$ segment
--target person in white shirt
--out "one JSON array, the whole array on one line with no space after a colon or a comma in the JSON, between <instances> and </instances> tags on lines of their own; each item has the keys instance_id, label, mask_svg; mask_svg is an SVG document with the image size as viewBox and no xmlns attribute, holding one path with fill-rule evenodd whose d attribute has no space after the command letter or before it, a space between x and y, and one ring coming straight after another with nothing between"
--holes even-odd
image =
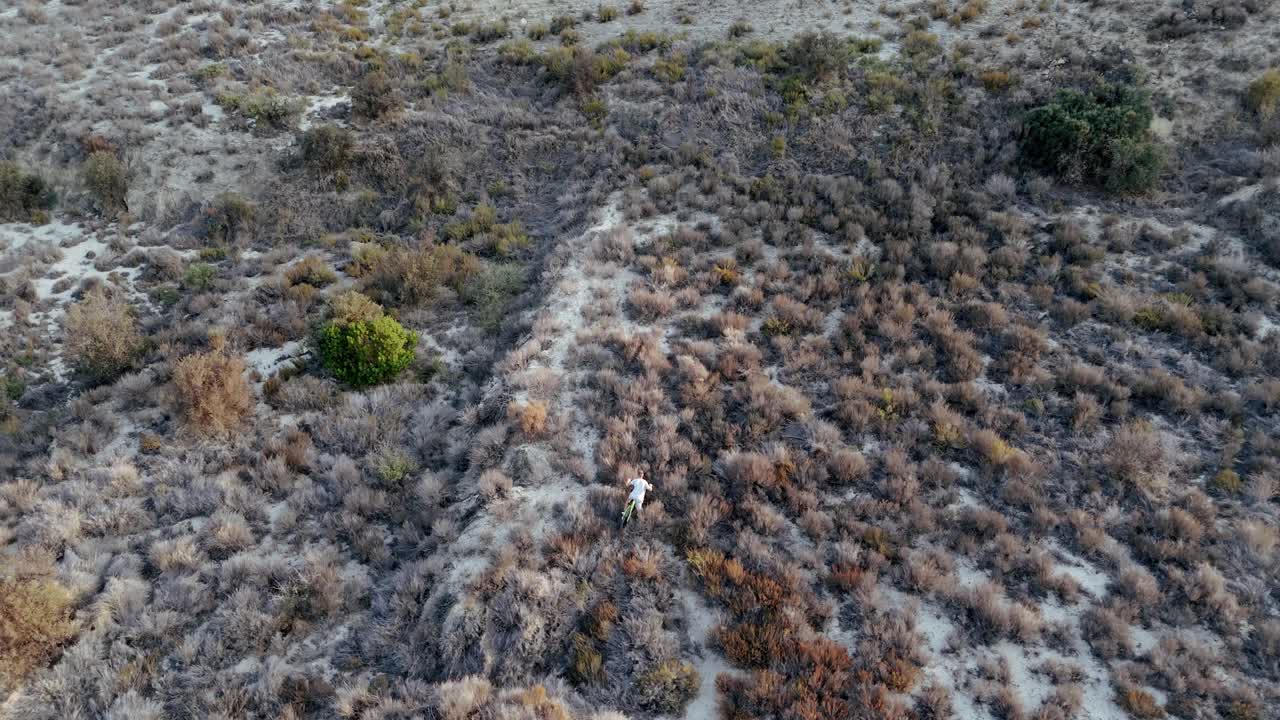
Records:
<instances>
[{"instance_id":1,"label":"person in white shirt","mask_svg":"<svg viewBox=\"0 0 1280 720\"><path fill-rule=\"evenodd\" d=\"M631 489L627 504L634 503L634 512L638 513L641 509L645 498L646 492L653 489L653 485L643 478L639 477L627 480L627 484Z\"/></svg>"}]
</instances>

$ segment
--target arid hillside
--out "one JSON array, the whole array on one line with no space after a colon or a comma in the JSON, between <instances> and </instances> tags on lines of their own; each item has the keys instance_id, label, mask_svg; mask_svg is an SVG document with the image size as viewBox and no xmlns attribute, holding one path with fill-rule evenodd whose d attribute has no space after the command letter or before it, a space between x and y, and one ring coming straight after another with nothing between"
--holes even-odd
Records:
<instances>
[{"instance_id":1,"label":"arid hillside","mask_svg":"<svg viewBox=\"0 0 1280 720\"><path fill-rule=\"evenodd\" d=\"M1280 33L1280 3L1264 0L830 2L821 0L644 1L226 0L19 0L0 14L0 719L721 720L1275 720L1280 718ZM639 518L621 527L628 478L653 483Z\"/></svg>"}]
</instances>

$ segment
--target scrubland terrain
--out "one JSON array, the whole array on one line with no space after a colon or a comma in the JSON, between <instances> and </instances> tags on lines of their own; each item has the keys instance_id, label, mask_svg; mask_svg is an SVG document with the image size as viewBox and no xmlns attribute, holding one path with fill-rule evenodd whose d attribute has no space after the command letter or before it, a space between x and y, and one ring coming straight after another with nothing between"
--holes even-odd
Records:
<instances>
[{"instance_id":1,"label":"scrubland terrain","mask_svg":"<svg viewBox=\"0 0 1280 720\"><path fill-rule=\"evenodd\" d=\"M1280 719L1280 10L1270 0L826 2L534 2L25 0L0 9L0 687L0 719L325 718L1111 719ZM626 479L641 473L655 485L638 523L618 529Z\"/></svg>"}]
</instances>

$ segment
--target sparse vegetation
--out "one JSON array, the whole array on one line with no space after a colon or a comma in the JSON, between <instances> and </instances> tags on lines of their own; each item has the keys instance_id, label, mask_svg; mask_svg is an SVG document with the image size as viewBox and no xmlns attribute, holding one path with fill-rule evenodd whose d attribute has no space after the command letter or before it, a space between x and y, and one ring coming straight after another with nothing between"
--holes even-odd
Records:
<instances>
[{"instance_id":1,"label":"sparse vegetation","mask_svg":"<svg viewBox=\"0 0 1280 720\"><path fill-rule=\"evenodd\" d=\"M0 706L17 720L44 718L654 718L925 720L976 714L1011 720L1133 716L1260 720L1276 702L1280 630L1271 586L1280 554L1276 232L1277 114L1266 110L1266 3L1098 4L1070 13L1051 2L997 5L981 0L858 7L761 1L737 8L629 3L497 7L494 3L114 3L107 12L88 0L17 7L0 76L0 203L0 586L34 582L48 603L32 634L0 615ZM86 160L102 154L122 164L125 203L103 203L83 181ZM653 483L641 513L619 528L629 477Z\"/></svg>"}]
</instances>

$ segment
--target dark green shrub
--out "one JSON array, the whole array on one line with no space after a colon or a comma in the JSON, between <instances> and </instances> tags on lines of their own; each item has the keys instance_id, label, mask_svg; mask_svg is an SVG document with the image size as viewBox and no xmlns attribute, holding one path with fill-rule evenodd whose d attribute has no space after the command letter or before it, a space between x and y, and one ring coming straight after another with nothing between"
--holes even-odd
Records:
<instances>
[{"instance_id":1,"label":"dark green shrub","mask_svg":"<svg viewBox=\"0 0 1280 720\"><path fill-rule=\"evenodd\" d=\"M378 70L366 74L355 87L351 94L353 112L359 117L370 119L377 119L400 109L404 104L399 90L385 72Z\"/></svg>"},{"instance_id":2,"label":"dark green shrub","mask_svg":"<svg viewBox=\"0 0 1280 720\"><path fill-rule=\"evenodd\" d=\"M127 175L124 165L115 154L109 151L99 151L91 153L82 166L82 179L86 188L93 197L101 211L108 212L127 211Z\"/></svg>"},{"instance_id":3,"label":"dark green shrub","mask_svg":"<svg viewBox=\"0 0 1280 720\"><path fill-rule=\"evenodd\" d=\"M383 314L381 308L357 293L350 293L335 301L333 318L318 330L315 340L322 363L337 379L354 387L362 387L377 384L392 379L412 363L418 338L417 334L402 327L395 319Z\"/></svg>"},{"instance_id":4,"label":"dark green shrub","mask_svg":"<svg viewBox=\"0 0 1280 720\"><path fill-rule=\"evenodd\" d=\"M204 209L204 222L207 239L215 243L229 243L235 241L240 233L250 228L256 215L256 210L253 204L237 193L228 192L219 195Z\"/></svg>"},{"instance_id":5,"label":"dark green shrub","mask_svg":"<svg viewBox=\"0 0 1280 720\"><path fill-rule=\"evenodd\" d=\"M212 265L205 263L197 263L190 266L186 271L183 278L183 285L190 290L199 291L204 290L210 287L217 274L217 269Z\"/></svg>"},{"instance_id":6,"label":"dark green shrub","mask_svg":"<svg viewBox=\"0 0 1280 720\"><path fill-rule=\"evenodd\" d=\"M303 161L309 172L318 177L332 178L336 181L345 174L354 157L354 141L349 130L330 125L325 125L311 129L304 133L301 143Z\"/></svg>"},{"instance_id":7,"label":"dark green shrub","mask_svg":"<svg viewBox=\"0 0 1280 720\"><path fill-rule=\"evenodd\" d=\"M1165 163L1166 157L1163 147L1152 141L1130 138L1122 138L1112 142L1110 148L1110 167L1103 180L1103 186L1110 192L1118 194L1133 194L1140 193L1154 186L1158 180Z\"/></svg>"},{"instance_id":8,"label":"dark green shrub","mask_svg":"<svg viewBox=\"0 0 1280 720\"><path fill-rule=\"evenodd\" d=\"M820 82L830 78L838 71L846 67L852 53L852 48L846 40L828 32L806 33L796 36L783 50L783 57L794 69L812 81Z\"/></svg>"},{"instance_id":9,"label":"dark green shrub","mask_svg":"<svg viewBox=\"0 0 1280 720\"><path fill-rule=\"evenodd\" d=\"M1148 92L1131 86L1106 84L1086 93L1073 90L1061 90L1053 101L1029 111L1023 121L1022 153L1025 159L1036 166L1066 177L1087 180L1119 193L1141 192L1154 184L1164 163L1164 151L1152 140L1149 130L1153 115Z\"/></svg>"},{"instance_id":10,"label":"dark green shrub","mask_svg":"<svg viewBox=\"0 0 1280 720\"><path fill-rule=\"evenodd\" d=\"M24 172L17 163L6 161L0 163L0 220L24 222L40 218L43 211L53 207L56 201L55 193L45 180L38 175Z\"/></svg>"}]
</instances>

